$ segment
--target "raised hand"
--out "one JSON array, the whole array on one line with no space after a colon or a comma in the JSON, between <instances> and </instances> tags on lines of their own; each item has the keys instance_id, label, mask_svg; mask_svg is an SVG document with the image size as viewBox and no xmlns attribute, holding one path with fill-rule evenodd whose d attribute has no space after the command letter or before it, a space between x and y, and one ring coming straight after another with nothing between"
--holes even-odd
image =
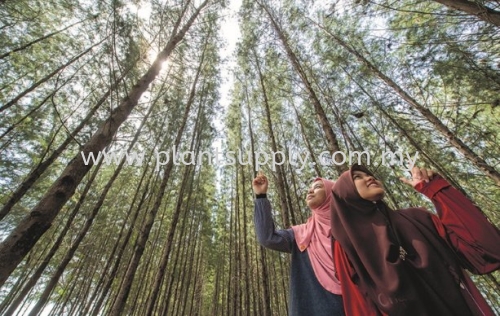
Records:
<instances>
[{"instance_id":1,"label":"raised hand","mask_svg":"<svg viewBox=\"0 0 500 316\"><path fill-rule=\"evenodd\" d=\"M429 182L433 178L435 174L434 171L433 171L429 169L421 168L415 166L414 168L413 166L411 173L412 175L411 179L409 179L402 177L399 179L404 183L405 183L414 187L423 181L425 182Z\"/></svg>"},{"instance_id":2,"label":"raised hand","mask_svg":"<svg viewBox=\"0 0 500 316\"><path fill-rule=\"evenodd\" d=\"M253 179L252 184L253 190L255 194L263 194L267 193L268 187L268 181L266 176L260 171L259 171L256 177Z\"/></svg>"}]
</instances>

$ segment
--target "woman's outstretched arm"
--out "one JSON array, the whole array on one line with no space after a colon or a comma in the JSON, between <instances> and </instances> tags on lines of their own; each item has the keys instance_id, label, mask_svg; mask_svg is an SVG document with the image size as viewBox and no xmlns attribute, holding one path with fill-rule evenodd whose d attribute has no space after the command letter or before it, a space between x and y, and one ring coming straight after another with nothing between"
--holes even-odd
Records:
<instances>
[{"instance_id":1,"label":"woman's outstretched arm","mask_svg":"<svg viewBox=\"0 0 500 316\"><path fill-rule=\"evenodd\" d=\"M500 232L471 201L439 175L435 175L429 182L422 181L415 186L415 189L428 197L435 205L439 220L434 219L435 225L440 235L447 239L450 244L462 258L467 269L474 273L479 274L490 273L500 268Z\"/></svg>"},{"instance_id":2,"label":"woman's outstretched arm","mask_svg":"<svg viewBox=\"0 0 500 316\"><path fill-rule=\"evenodd\" d=\"M261 171L253 180L252 183L253 190L256 196L254 210L254 221L257 239L260 244L265 247L271 249L284 252L291 252L293 244L294 238L292 229L282 230L275 230L275 224L272 217L272 207L267 197L268 181L266 176Z\"/></svg>"}]
</instances>

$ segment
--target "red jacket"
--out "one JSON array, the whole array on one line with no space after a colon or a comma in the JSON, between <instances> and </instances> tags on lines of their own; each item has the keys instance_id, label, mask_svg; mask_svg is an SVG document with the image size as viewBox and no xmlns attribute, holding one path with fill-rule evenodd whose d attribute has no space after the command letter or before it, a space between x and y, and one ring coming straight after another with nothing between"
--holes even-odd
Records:
<instances>
[{"instance_id":1,"label":"red jacket","mask_svg":"<svg viewBox=\"0 0 500 316\"><path fill-rule=\"evenodd\" d=\"M436 231L455 251L463 267L476 274L483 274L492 272L500 268L500 231L490 223L477 207L444 179L439 177L427 183L420 183L414 188L428 197L435 204L437 215L432 217ZM334 257L337 276L342 285L342 294L346 316L360 316L383 315L371 301L365 297L350 278L355 273L345 253L338 242L334 242ZM482 315L495 315L489 306L465 271L463 271L461 286L466 288L469 297L463 297L470 304L474 304L482 311Z\"/></svg>"}]
</instances>

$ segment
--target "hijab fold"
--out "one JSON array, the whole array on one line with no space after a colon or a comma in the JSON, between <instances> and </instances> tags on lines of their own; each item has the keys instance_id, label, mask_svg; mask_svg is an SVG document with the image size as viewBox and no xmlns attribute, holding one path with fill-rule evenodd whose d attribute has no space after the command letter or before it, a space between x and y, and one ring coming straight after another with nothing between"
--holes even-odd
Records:
<instances>
[{"instance_id":1,"label":"hijab fold","mask_svg":"<svg viewBox=\"0 0 500 316\"><path fill-rule=\"evenodd\" d=\"M312 209L312 215L305 224L297 225L292 227L297 245L300 251L307 251L314 272L320 284L328 291L335 294L341 294L341 288L340 283L335 276L335 270L332 251L331 228L330 228L332 196L331 192L335 182L326 179L318 178L314 182L321 180L324 186L326 199L321 205Z\"/></svg>"}]
</instances>

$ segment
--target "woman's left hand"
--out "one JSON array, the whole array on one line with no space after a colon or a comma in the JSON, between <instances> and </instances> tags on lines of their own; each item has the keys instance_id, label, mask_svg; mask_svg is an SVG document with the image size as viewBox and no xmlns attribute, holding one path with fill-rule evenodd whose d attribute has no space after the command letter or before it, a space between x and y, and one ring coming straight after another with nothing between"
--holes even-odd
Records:
<instances>
[{"instance_id":1,"label":"woman's left hand","mask_svg":"<svg viewBox=\"0 0 500 316\"><path fill-rule=\"evenodd\" d=\"M409 179L402 177L400 179L401 181L414 187L423 181L425 182L429 182L433 178L435 174L432 170L423 168L419 168L415 166L414 168L413 166L411 173L413 178Z\"/></svg>"}]
</instances>

